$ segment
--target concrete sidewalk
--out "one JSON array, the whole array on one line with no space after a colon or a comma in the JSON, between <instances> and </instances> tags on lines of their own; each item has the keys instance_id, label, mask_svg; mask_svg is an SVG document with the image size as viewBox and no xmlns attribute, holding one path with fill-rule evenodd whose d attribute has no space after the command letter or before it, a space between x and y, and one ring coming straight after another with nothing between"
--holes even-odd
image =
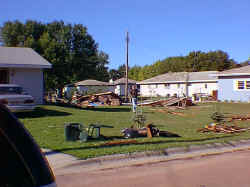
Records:
<instances>
[{"instance_id":1,"label":"concrete sidewalk","mask_svg":"<svg viewBox=\"0 0 250 187\"><path fill-rule=\"evenodd\" d=\"M140 165L148 163L166 162L176 160L191 159L196 157L200 157L219 154L227 153L244 150L250 150L250 140L243 140L239 141L232 141L228 143L217 143L201 145L192 145L188 147L184 147L170 148L159 151L145 152L136 153L128 154L124 154L105 156L83 160L77 158L66 154L60 153L45 149L43 151L56 175L59 175L73 173L78 173L84 171L88 171L108 169L123 167L134 165Z\"/></svg>"}]
</instances>

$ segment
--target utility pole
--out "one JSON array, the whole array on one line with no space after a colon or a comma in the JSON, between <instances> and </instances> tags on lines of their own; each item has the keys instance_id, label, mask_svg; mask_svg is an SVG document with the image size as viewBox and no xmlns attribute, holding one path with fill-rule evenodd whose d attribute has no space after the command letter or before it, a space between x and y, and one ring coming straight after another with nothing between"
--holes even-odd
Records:
<instances>
[{"instance_id":1,"label":"utility pole","mask_svg":"<svg viewBox=\"0 0 250 187\"><path fill-rule=\"evenodd\" d=\"M129 101L128 100L128 48L129 38L129 34L130 33L126 32L126 76L125 91L125 102Z\"/></svg>"}]
</instances>

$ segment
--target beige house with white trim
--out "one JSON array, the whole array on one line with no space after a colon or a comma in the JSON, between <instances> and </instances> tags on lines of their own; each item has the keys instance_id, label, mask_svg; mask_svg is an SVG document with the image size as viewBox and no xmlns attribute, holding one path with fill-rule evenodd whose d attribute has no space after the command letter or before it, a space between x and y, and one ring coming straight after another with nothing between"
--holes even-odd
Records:
<instances>
[{"instance_id":1,"label":"beige house with white trim","mask_svg":"<svg viewBox=\"0 0 250 187\"><path fill-rule=\"evenodd\" d=\"M37 104L43 104L44 85L43 74L43 69L47 68L51 68L51 64L41 56L32 49L31 48L11 47L0 47L0 84L17 84L23 87L29 94L33 96Z\"/></svg>"}]
</instances>

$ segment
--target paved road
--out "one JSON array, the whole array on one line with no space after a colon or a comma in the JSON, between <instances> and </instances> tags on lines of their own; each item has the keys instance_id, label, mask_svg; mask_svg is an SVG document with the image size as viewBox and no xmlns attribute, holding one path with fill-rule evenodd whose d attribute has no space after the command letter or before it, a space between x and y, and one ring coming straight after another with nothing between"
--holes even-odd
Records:
<instances>
[{"instance_id":1,"label":"paved road","mask_svg":"<svg viewBox=\"0 0 250 187\"><path fill-rule=\"evenodd\" d=\"M120 168L91 171L83 171L80 173L70 173L63 175L57 175L56 171L55 171L58 187L83 187L87 186L96 187L142 187L153 187L151 186L160 187L238 187L250 187L250 150L245 151L240 151L218 155L203 157L197 157L192 159L163 162L151 164L145 164Z\"/></svg>"}]
</instances>

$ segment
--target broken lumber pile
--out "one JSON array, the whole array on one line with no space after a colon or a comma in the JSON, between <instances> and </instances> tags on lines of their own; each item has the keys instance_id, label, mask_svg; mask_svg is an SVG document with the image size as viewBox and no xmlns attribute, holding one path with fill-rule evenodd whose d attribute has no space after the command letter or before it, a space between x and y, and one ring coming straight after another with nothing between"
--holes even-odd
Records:
<instances>
[{"instance_id":1,"label":"broken lumber pile","mask_svg":"<svg viewBox=\"0 0 250 187\"><path fill-rule=\"evenodd\" d=\"M164 107L175 106L180 107L184 107L193 105L192 100L185 97L180 98L172 97L170 98L165 100L161 100L145 103L138 104L141 106L148 106L157 107L155 106Z\"/></svg>"},{"instance_id":2,"label":"broken lumber pile","mask_svg":"<svg viewBox=\"0 0 250 187\"><path fill-rule=\"evenodd\" d=\"M231 121L236 120L242 120L242 121L246 120L250 120L250 115L232 115L234 116L230 116L231 120Z\"/></svg>"},{"instance_id":3,"label":"broken lumber pile","mask_svg":"<svg viewBox=\"0 0 250 187\"><path fill-rule=\"evenodd\" d=\"M233 125L230 126L223 124L224 125L220 124L212 123L210 124L205 126L205 128L199 129L196 131L204 133L208 132L223 133L237 133L246 131L250 129L250 128L244 128Z\"/></svg>"},{"instance_id":4,"label":"broken lumber pile","mask_svg":"<svg viewBox=\"0 0 250 187\"><path fill-rule=\"evenodd\" d=\"M120 106L121 104L121 98L116 94L112 92L103 92L105 93L100 93L91 95L81 96L77 98L72 102L78 104L76 105L85 106L89 106L90 104L98 106L99 105L105 105Z\"/></svg>"},{"instance_id":5,"label":"broken lumber pile","mask_svg":"<svg viewBox=\"0 0 250 187\"><path fill-rule=\"evenodd\" d=\"M156 126L152 124L149 124L145 126L147 127L137 128L134 127L122 129L121 131L123 134L124 138L129 138L146 137L150 138L155 137L160 137L158 136L165 137L181 137L178 134L167 131L163 131L159 130Z\"/></svg>"}]
</instances>

